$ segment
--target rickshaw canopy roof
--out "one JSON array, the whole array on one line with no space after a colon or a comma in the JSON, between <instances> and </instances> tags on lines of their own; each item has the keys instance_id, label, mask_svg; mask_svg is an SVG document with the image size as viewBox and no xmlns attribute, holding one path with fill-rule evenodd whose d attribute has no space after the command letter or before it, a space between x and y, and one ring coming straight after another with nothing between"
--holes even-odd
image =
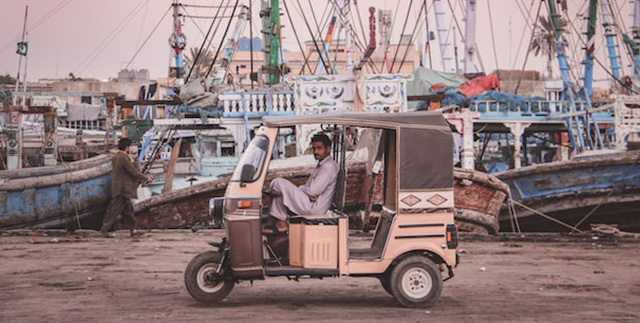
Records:
<instances>
[{"instance_id":1,"label":"rickshaw canopy roof","mask_svg":"<svg viewBox=\"0 0 640 323\"><path fill-rule=\"evenodd\" d=\"M270 127L280 127L310 124L333 124L346 126L380 128L397 131L397 147L399 151L399 190L406 190L447 189L453 187L453 140L450 128L440 112L420 111L419 112L397 113L332 113L296 116L276 117L263 117L264 125Z\"/></svg>"}]
</instances>

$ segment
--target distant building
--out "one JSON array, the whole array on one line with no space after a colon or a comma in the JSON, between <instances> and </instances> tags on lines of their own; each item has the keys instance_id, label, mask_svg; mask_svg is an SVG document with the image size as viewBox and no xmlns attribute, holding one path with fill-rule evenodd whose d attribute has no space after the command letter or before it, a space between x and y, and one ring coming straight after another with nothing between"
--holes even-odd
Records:
<instances>
[{"instance_id":1,"label":"distant building","mask_svg":"<svg viewBox=\"0 0 640 323\"><path fill-rule=\"evenodd\" d=\"M135 69L128 70L130 69L122 69L118 74L118 82L134 82L132 81L141 82L145 82L149 81L150 75L149 77L149 72L147 69L133 70Z\"/></svg>"}]
</instances>

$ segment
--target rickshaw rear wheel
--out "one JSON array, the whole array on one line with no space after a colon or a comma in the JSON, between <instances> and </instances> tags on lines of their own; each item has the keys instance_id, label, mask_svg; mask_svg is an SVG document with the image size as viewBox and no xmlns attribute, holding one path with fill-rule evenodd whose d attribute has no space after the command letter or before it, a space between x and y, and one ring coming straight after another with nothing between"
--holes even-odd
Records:
<instances>
[{"instance_id":1,"label":"rickshaw rear wheel","mask_svg":"<svg viewBox=\"0 0 640 323\"><path fill-rule=\"evenodd\" d=\"M379 278L380 282L383 288L388 294L392 296L394 295L392 289L391 290L390 278L390 274L386 274L380 277Z\"/></svg>"},{"instance_id":2,"label":"rickshaw rear wheel","mask_svg":"<svg viewBox=\"0 0 640 323\"><path fill-rule=\"evenodd\" d=\"M390 284L393 295L399 303L406 307L420 308L429 306L440 294L442 290L443 282L441 273L433 261L424 256L414 255L403 259L395 266L391 272L390 279Z\"/></svg>"},{"instance_id":3,"label":"rickshaw rear wheel","mask_svg":"<svg viewBox=\"0 0 640 323\"><path fill-rule=\"evenodd\" d=\"M222 257L218 252L212 251L208 251L199 254L190 261L185 272L185 283L187 290L192 297L197 300L204 303L215 303L221 301L230 293L234 286L234 281L226 277L229 269L225 264L219 265Z\"/></svg>"}]
</instances>

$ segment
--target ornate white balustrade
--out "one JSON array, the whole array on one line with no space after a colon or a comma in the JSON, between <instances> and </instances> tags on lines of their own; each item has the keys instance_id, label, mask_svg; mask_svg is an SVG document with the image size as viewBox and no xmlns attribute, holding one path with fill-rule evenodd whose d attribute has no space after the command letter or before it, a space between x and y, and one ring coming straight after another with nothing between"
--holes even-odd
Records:
<instances>
[{"instance_id":1,"label":"ornate white balustrade","mask_svg":"<svg viewBox=\"0 0 640 323\"><path fill-rule=\"evenodd\" d=\"M223 117L244 117L245 115L249 117L259 117L267 115L290 115L294 113L293 92L282 92L257 91L253 92L226 92L219 95L220 105L223 109Z\"/></svg>"},{"instance_id":2,"label":"ornate white balustrade","mask_svg":"<svg viewBox=\"0 0 640 323\"><path fill-rule=\"evenodd\" d=\"M640 132L640 108L636 108L640 105L640 101L637 97L631 96L615 95L614 97L615 124L616 148L619 149L625 149L627 146L627 142L630 138L630 136L637 136Z\"/></svg>"}]
</instances>

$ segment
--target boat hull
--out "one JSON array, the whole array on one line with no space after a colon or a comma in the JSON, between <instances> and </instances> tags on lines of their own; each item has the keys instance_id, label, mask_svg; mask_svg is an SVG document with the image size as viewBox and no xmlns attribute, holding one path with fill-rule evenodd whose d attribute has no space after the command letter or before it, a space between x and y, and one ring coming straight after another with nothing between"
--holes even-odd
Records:
<instances>
[{"instance_id":1,"label":"boat hull","mask_svg":"<svg viewBox=\"0 0 640 323\"><path fill-rule=\"evenodd\" d=\"M576 158L568 161L543 164L495 174L510 187L513 200L524 205L531 209L516 206L516 214L519 226L522 231L568 231L572 229L550 220L536 213L541 213L563 222L570 226L577 226L581 230L588 230L593 223L617 224L619 229L626 231L640 231L640 151L630 151ZM513 229L507 207L503 207L500 218L501 226L505 232ZM578 224L584 218L583 223Z\"/></svg>"},{"instance_id":2,"label":"boat hull","mask_svg":"<svg viewBox=\"0 0 640 323\"><path fill-rule=\"evenodd\" d=\"M499 217L501 208L509 192L508 186L494 176L479 171L454 168L454 187L455 221L459 231L470 232L484 234L495 234L500 230Z\"/></svg>"},{"instance_id":3,"label":"boat hull","mask_svg":"<svg viewBox=\"0 0 640 323\"><path fill-rule=\"evenodd\" d=\"M111 155L107 154L63 165L3 171L0 172L0 229L18 229L22 228L41 229L55 228L70 229L99 229L103 217L110 198L111 170Z\"/></svg>"},{"instance_id":4,"label":"boat hull","mask_svg":"<svg viewBox=\"0 0 640 323\"><path fill-rule=\"evenodd\" d=\"M189 227L196 223L208 220L209 199L224 196L229 177L226 176L220 179L203 183L155 196L136 204L134 208L138 223L144 228L182 228ZM458 169L454 173L455 183L454 188L456 209L455 214L455 221L461 231L489 234L495 234L499 229L498 217L502 203L508 194L508 187L495 177L480 172ZM364 163L349 164L345 202L345 212L352 215L351 227L356 228L362 228L362 220L358 211L366 205L362 192L362 184L366 175L366 171ZM296 185L303 185L315 166L300 166L290 167L268 172L265 188L272 179L280 177L286 178ZM382 203L382 193L379 189L374 192L374 202ZM267 205L268 200L264 199L263 206Z\"/></svg>"}]
</instances>

